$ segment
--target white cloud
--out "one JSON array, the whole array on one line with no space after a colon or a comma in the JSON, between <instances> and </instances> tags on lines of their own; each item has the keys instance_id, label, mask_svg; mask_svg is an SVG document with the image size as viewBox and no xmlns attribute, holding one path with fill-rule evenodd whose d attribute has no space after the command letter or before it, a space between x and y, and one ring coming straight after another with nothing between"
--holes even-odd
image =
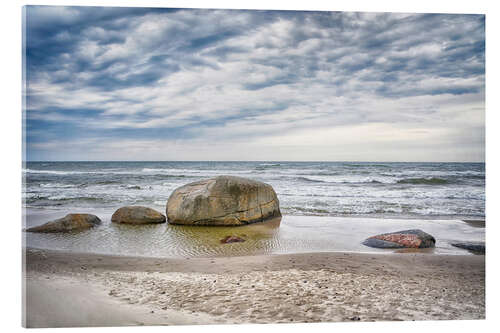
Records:
<instances>
[{"instance_id":1,"label":"white cloud","mask_svg":"<svg viewBox=\"0 0 500 333\"><path fill-rule=\"evenodd\" d=\"M311 159L400 160L420 158L426 160L484 158L484 75L479 69L485 60L472 44L484 41L480 21L470 16L429 17L406 14L381 14L333 13L322 18L306 13L265 18L251 11L206 11L182 10L171 13L152 13L111 21L126 30L106 28L110 23L84 25L78 36L68 30L56 32L54 41L64 43L74 37L74 47L54 56L50 69L32 68L29 84L29 119L60 123L94 130L93 138L84 137L62 140L59 146L41 137L28 145L33 151L71 158L69 147L80 147L79 154L89 159L111 158L116 159L172 159L245 159ZM76 9L68 8L54 12L41 9L33 13L34 29L53 21L63 10L66 24L82 15ZM100 131L141 130L139 138L104 136ZM72 114L71 110L96 110L90 116ZM170 131L179 131L179 135L169 135ZM174 150L174 155L164 154Z\"/></svg>"}]
</instances>

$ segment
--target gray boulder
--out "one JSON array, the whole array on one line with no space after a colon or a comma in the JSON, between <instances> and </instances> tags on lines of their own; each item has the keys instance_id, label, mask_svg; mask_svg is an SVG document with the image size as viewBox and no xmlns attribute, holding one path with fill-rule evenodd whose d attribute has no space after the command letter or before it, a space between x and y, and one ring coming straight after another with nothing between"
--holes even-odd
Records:
<instances>
[{"instance_id":1,"label":"gray boulder","mask_svg":"<svg viewBox=\"0 0 500 333\"><path fill-rule=\"evenodd\" d=\"M257 181L240 177L228 176L218 176L218 177L191 183L178 188L170 196L167 203L167 214L168 222L172 224L199 225L224 225L228 226L241 225L264 221L273 217L281 216L278 199L274 190L270 185Z\"/></svg>"},{"instance_id":2,"label":"gray boulder","mask_svg":"<svg viewBox=\"0 0 500 333\"><path fill-rule=\"evenodd\" d=\"M90 228L100 224L101 220L97 216L90 214L69 214L65 216L65 217L51 221L39 226L33 227L26 229L27 232L54 233L52 232L66 232L78 230L82 230Z\"/></svg>"},{"instance_id":3,"label":"gray boulder","mask_svg":"<svg viewBox=\"0 0 500 333\"><path fill-rule=\"evenodd\" d=\"M428 234L421 230L417 229L413 229L409 230L405 230L391 233L387 233L374 236L367 238L362 244L370 247L379 248L425 248L434 247L436 242L434 237Z\"/></svg>"},{"instance_id":4,"label":"gray boulder","mask_svg":"<svg viewBox=\"0 0 500 333\"><path fill-rule=\"evenodd\" d=\"M483 242L454 242L456 243L451 243L452 246L468 250L472 252L480 254L484 254L485 252L485 243Z\"/></svg>"},{"instance_id":5,"label":"gray boulder","mask_svg":"<svg viewBox=\"0 0 500 333\"><path fill-rule=\"evenodd\" d=\"M118 209L112 216L111 221L115 223L132 224L143 224L158 223L162 223L166 222L166 217L159 212L153 209L147 207L139 206L126 206Z\"/></svg>"}]
</instances>

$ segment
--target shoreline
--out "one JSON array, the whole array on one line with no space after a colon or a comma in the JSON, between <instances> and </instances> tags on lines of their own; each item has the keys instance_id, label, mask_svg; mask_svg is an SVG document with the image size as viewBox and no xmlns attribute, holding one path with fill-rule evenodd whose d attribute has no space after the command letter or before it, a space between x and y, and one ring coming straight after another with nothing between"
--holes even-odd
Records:
<instances>
[{"instance_id":1,"label":"shoreline","mask_svg":"<svg viewBox=\"0 0 500 333\"><path fill-rule=\"evenodd\" d=\"M111 222L110 215L98 214L103 223L91 229L63 234L23 233L23 245L32 248L59 250L73 252L128 255L129 256L182 258L189 257L219 257L270 254L283 254L329 252L382 253L407 251L371 248L363 245L363 240L375 235L401 230L420 229L432 235L436 240L436 247L418 251L431 254L441 254L472 255L467 250L458 248L450 244L460 242L484 242L485 234L484 223L456 220L407 220L389 219L283 215L280 219L234 227L215 227L174 225L167 223L140 226L120 225ZM64 217L63 213L50 211L45 213L35 213L26 215L28 227L39 225L54 219ZM238 236L246 241L235 244L221 244L221 240L229 236ZM147 240L139 242L138 239Z\"/></svg>"},{"instance_id":2,"label":"shoreline","mask_svg":"<svg viewBox=\"0 0 500 333\"><path fill-rule=\"evenodd\" d=\"M439 220L448 221L460 221L481 227L485 226L486 215L462 215L458 214L450 215L424 215L386 214L375 214L371 213L365 214L335 214L331 213L327 214L302 214L292 213L284 211L281 216L289 216L305 218L310 217L330 218L355 219L363 219L388 220L386 219L425 221ZM53 214L65 215L71 212L82 212L105 216L110 218L113 213L121 206L119 205L111 207L62 207L26 206L22 205L22 215L26 217L38 213L50 215ZM147 206L164 213L165 209L164 205L160 205L152 203Z\"/></svg>"},{"instance_id":3,"label":"shoreline","mask_svg":"<svg viewBox=\"0 0 500 333\"><path fill-rule=\"evenodd\" d=\"M347 321L484 319L485 314L484 286L485 272L485 256L424 254L416 253L378 254L332 252L260 255L237 257L189 258L155 258L77 253L29 248L25 250L26 303L27 309L25 327L105 326L234 323L329 322ZM65 311L45 311L52 306L61 309L76 309L69 313ZM88 286L89 293L83 295L80 287L74 286Z\"/></svg>"}]
</instances>

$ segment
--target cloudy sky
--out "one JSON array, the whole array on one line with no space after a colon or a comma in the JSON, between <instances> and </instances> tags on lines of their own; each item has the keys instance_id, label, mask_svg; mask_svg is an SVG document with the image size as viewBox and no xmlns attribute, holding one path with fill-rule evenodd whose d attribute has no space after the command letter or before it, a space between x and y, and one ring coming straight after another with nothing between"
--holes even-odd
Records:
<instances>
[{"instance_id":1,"label":"cloudy sky","mask_svg":"<svg viewBox=\"0 0 500 333\"><path fill-rule=\"evenodd\" d=\"M484 161L485 25L484 15L460 15L318 12L116 8L27 6L25 10L26 113L25 118L26 151L28 160L294 160L350 161Z\"/></svg>"}]
</instances>

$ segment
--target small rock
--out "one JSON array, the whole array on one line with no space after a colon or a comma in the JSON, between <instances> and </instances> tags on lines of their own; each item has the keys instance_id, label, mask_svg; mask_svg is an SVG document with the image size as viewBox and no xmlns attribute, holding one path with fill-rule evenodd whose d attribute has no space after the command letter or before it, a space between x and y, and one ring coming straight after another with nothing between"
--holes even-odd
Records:
<instances>
[{"instance_id":1,"label":"small rock","mask_svg":"<svg viewBox=\"0 0 500 333\"><path fill-rule=\"evenodd\" d=\"M485 243L483 242L458 242L454 243L451 243L452 246L468 250L472 252L480 254L484 254L485 252Z\"/></svg>"},{"instance_id":2,"label":"small rock","mask_svg":"<svg viewBox=\"0 0 500 333\"><path fill-rule=\"evenodd\" d=\"M237 236L227 236L219 241L224 244L239 242L243 242L246 240Z\"/></svg>"}]
</instances>

